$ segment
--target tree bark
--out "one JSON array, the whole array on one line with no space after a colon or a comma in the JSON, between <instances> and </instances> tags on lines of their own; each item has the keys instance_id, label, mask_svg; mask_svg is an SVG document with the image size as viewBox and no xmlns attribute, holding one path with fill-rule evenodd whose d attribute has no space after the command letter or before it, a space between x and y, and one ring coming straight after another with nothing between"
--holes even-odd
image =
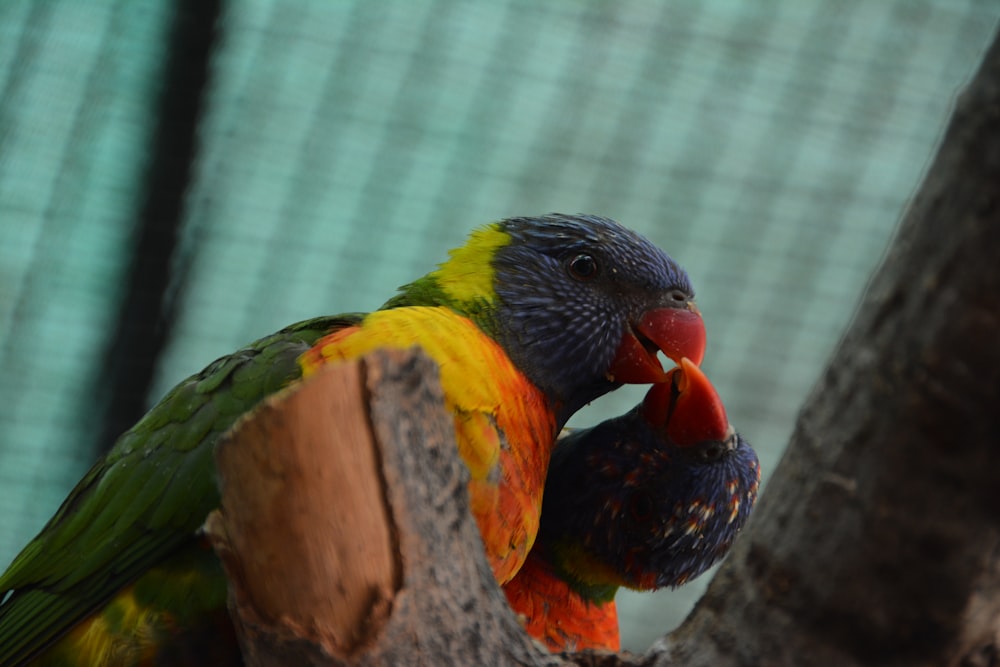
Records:
<instances>
[{"instance_id":1,"label":"tree bark","mask_svg":"<svg viewBox=\"0 0 1000 667\"><path fill-rule=\"evenodd\" d=\"M334 365L292 390L272 398L236 426L216 450L223 506L209 517L206 528L230 580L230 607L247 665L483 665L494 664L555 665L561 662L535 647L521 629L494 580L468 506L468 472L457 456L452 418L447 414L435 364L420 352L376 351L361 361Z\"/></svg>"},{"instance_id":2,"label":"tree bark","mask_svg":"<svg viewBox=\"0 0 1000 667\"><path fill-rule=\"evenodd\" d=\"M806 402L790 444L761 499L748 528L688 620L643 656L600 654L550 656L526 638L491 576L467 505L465 468L459 462L433 364L420 354L380 352L355 364L356 380L339 367L277 400L242 424L218 450L224 504L209 526L232 582L231 607L250 664L613 665L949 665L968 667L1000 664L1000 42L994 41L977 75L960 98L939 151L829 366ZM263 540L254 546L240 535L252 502L233 495L234 485L249 477L228 468L244 451L266 451L264 478L251 486L277 497L299 492L302 482L266 470L296 440L312 441L310 456L329 457L354 446L371 451L366 464L333 460L295 465L373 475L373 481L342 497L324 490L294 508L316 512L298 532L332 556L372 540L386 550L380 557L365 557L344 575L306 568L316 558L282 558L289 550L267 548L271 528L246 530ZM344 409L358 411L371 422L344 446L341 433L319 423L298 434L300 419L281 415L299 401L298 416L330 410L353 386L357 395ZM325 512L352 513L369 512L354 523L349 532L334 530ZM297 574L314 604L304 618L297 603ZM324 616L343 607L352 611L336 622ZM257 593L257 587L279 584L277 595ZM263 569L245 561L268 553ZM270 513L264 509L251 512L250 520ZM301 475L322 482L324 475Z\"/></svg>"},{"instance_id":3,"label":"tree bark","mask_svg":"<svg viewBox=\"0 0 1000 667\"><path fill-rule=\"evenodd\" d=\"M659 648L658 665L1000 665L1000 42L995 39L973 81L960 97L939 151L830 364L803 408L792 441L762 497L748 528L691 616Z\"/></svg>"}]
</instances>

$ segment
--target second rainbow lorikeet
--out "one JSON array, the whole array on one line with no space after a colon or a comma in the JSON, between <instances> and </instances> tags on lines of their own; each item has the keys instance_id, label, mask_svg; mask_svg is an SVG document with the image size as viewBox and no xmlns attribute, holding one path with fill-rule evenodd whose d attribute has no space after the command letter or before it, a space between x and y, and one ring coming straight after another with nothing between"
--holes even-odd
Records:
<instances>
[{"instance_id":1,"label":"second rainbow lorikeet","mask_svg":"<svg viewBox=\"0 0 1000 667\"><path fill-rule=\"evenodd\" d=\"M678 586L699 575L725 555L749 517L758 492L760 469L754 449L729 425L722 402L704 374L686 358L668 382L652 386L642 403L626 414L561 438L555 447L550 465L540 530L524 567L503 587L512 609L524 619L526 631L554 652L593 649L620 650L615 593L622 586L643 591Z\"/></svg>"},{"instance_id":2,"label":"second rainbow lorikeet","mask_svg":"<svg viewBox=\"0 0 1000 667\"><path fill-rule=\"evenodd\" d=\"M469 498L497 581L508 581L523 563L537 532L545 476L554 439L570 415L586 403L624 383L658 382L667 377L656 355L701 360L706 336L687 275L671 258L647 240L611 220L595 216L554 214L535 218L509 218L478 229L438 269L404 287L377 312L317 318L291 326L220 359L175 387L115 443L111 451L86 474L49 522L0 578L0 664L97 665L191 664L196 651L184 643L210 626L225 625L226 583L214 554L205 549L198 529L219 500L212 455L215 442L240 417L266 397L337 360L356 358L375 348L421 346L438 364L447 407L454 416L459 452L471 472Z\"/></svg>"}]
</instances>

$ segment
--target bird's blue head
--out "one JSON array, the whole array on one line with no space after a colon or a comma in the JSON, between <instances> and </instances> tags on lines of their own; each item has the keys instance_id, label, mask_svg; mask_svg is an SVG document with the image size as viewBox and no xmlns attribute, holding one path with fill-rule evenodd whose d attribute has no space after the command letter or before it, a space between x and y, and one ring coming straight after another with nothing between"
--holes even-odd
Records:
<instances>
[{"instance_id":1,"label":"bird's blue head","mask_svg":"<svg viewBox=\"0 0 1000 667\"><path fill-rule=\"evenodd\" d=\"M435 271L407 285L382 307L446 306L466 316L497 341L522 373L551 399L559 427L581 406L622 384L662 382L667 376L656 354L661 351L677 363L684 356L700 364L707 337L688 276L673 259L643 237L606 218L589 215L550 214L545 216L508 218L480 228Z\"/></svg>"},{"instance_id":2,"label":"bird's blue head","mask_svg":"<svg viewBox=\"0 0 1000 667\"><path fill-rule=\"evenodd\" d=\"M511 218L495 223L498 231L509 237L509 242L497 248L492 259L493 287L496 298L488 327L509 356L533 383L555 399L560 424L585 404L624 383L661 382L667 377L656 355L659 350L676 362L685 356L700 364L705 345L704 323L694 304L694 292L686 273L673 259L645 238L610 219L589 215L552 215Z\"/></svg>"},{"instance_id":3,"label":"bird's blue head","mask_svg":"<svg viewBox=\"0 0 1000 667\"><path fill-rule=\"evenodd\" d=\"M535 549L542 549L558 570L583 593L605 598L619 586L646 590L680 585L696 577L725 555L748 519L758 491L760 470L757 456L749 443L731 428L715 389L693 363L683 359L681 368L670 371L671 381L653 386L643 403L628 413L587 430L573 433L557 442L547 477L541 526Z\"/></svg>"}]
</instances>

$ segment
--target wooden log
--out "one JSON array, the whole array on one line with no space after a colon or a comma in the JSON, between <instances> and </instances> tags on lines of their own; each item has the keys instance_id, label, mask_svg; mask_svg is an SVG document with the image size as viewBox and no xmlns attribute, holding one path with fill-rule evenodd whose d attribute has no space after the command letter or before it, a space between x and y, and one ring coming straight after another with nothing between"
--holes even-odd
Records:
<instances>
[{"instance_id":1,"label":"wooden log","mask_svg":"<svg viewBox=\"0 0 1000 667\"><path fill-rule=\"evenodd\" d=\"M237 425L216 451L223 500L221 509L210 517L206 527L230 579L230 607L247 665L377 665L560 664L533 645L521 628L492 577L467 500L468 472L457 456L452 418L446 413L435 364L420 352L380 351L357 362L334 365L292 389L270 399Z\"/></svg>"}]
</instances>

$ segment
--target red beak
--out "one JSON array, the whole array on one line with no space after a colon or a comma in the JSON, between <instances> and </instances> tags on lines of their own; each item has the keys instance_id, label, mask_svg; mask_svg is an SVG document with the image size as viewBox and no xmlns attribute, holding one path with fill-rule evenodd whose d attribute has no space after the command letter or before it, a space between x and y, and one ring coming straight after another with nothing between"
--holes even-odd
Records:
<instances>
[{"instance_id":1,"label":"red beak","mask_svg":"<svg viewBox=\"0 0 1000 667\"><path fill-rule=\"evenodd\" d=\"M666 436L677 446L691 446L708 441L724 441L729 435L730 428L724 406L714 387L698 367L687 358L682 358L679 368L673 369L667 374L673 381L656 384L648 391L643 403L643 413L648 422L656 429L666 427Z\"/></svg>"},{"instance_id":2,"label":"red beak","mask_svg":"<svg viewBox=\"0 0 1000 667\"><path fill-rule=\"evenodd\" d=\"M626 330L608 373L608 379L616 383L637 384L664 382L668 378L657 357L657 351L661 351L676 363L685 357L697 364L703 360L706 344L706 334L703 319L692 302L685 308L661 308L647 311L636 324Z\"/></svg>"}]
</instances>

